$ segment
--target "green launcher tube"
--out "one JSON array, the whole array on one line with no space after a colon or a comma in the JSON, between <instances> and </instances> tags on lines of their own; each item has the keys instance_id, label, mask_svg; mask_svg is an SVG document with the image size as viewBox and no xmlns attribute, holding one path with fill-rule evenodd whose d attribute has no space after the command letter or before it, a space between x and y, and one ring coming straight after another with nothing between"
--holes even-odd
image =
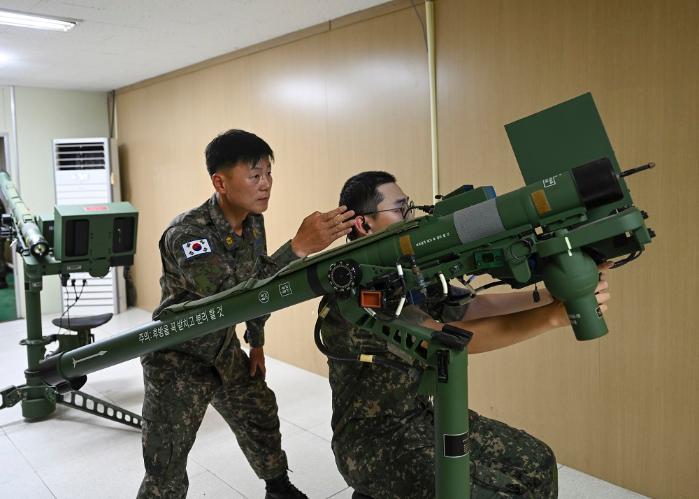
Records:
<instances>
[{"instance_id":1,"label":"green launcher tube","mask_svg":"<svg viewBox=\"0 0 699 499\"><path fill-rule=\"evenodd\" d=\"M0 170L0 194L17 225L22 236L23 244L35 257L41 257L47 254L49 250L49 245L35 221L35 217L31 213L22 200L17 191L8 173Z\"/></svg>"},{"instance_id":2,"label":"green launcher tube","mask_svg":"<svg viewBox=\"0 0 699 499\"><path fill-rule=\"evenodd\" d=\"M591 339L606 333L606 326L593 297L598 274L593 260L582 251L583 246L631 231L642 235L647 232L640 216L633 218L635 225L628 224L629 217L637 214L625 212L598 220L586 221L587 210L618 199L621 181L611 169L611 165L599 162L573 169L499 197L485 199L477 192L449 201L451 209L443 210L436 205L434 215L394 225L380 232L310 258L295 261L273 277L262 280L251 279L234 288L204 299L170 307L162 312L158 320L109 339L51 357L41 363L41 375L48 383L56 385L158 349L164 349L196 337L282 309L319 296L343 289L356 291L363 286L371 286L375 276L396 273L397 263L407 257L413 259L422 276L422 281L410 270L405 272L405 287L412 289L458 276L458 272L468 267L471 273L492 273L493 269L472 267L474 252L493 247L522 246L523 238L534 255L540 244L549 251L543 261L543 278L553 295L566 303L577 339ZM527 271L513 276L525 285L532 276L525 258L517 265ZM534 233L535 227L561 226L540 241ZM651 240L643 235L638 244ZM508 269L495 269L501 274Z\"/></svg>"}]
</instances>

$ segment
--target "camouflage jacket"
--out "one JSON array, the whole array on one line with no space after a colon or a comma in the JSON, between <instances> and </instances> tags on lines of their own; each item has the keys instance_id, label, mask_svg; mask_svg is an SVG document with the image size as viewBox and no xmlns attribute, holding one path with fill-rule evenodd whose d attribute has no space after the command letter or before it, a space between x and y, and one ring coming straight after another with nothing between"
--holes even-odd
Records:
<instances>
[{"instance_id":1,"label":"camouflage jacket","mask_svg":"<svg viewBox=\"0 0 699 499\"><path fill-rule=\"evenodd\" d=\"M329 350L342 356L355 355L368 352L380 352L387 358L411 364L411 369L406 373L394 368L368 363L337 361L329 359L329 380L332 391L333 414L331 424L334 436L338 436L351 420L374 417L379 417L399 420L412 413L432 409L426 397L418 395L419 380L422 368L403 353L390 346L382 339L344 320L334 303L334 296L328 296L327 301L330 306L330 311L322 323L322 338ZM440 302L429 305L411 305L406 307L401 315L402 319L417 323L428 314L437 320L450 321L463 319L467 306L467 298L463 294L458 301Z\"/></svg>"},{"instance_id":2,"label":"camouflage jacket","mask_svg":"<svg viewBox=\"0 0 699 499\"><path fill-rule=\"evenodd\" d=\"M264 222L262 215L249 215L244 221L241 235L236 234L225 217L214 195L200 206L177 216L164 231L159 243L162 264L161 289L161 304L152 312L155 318L163 309L171 305L208 296L232 287L252 277L260 278L269 276L298 257L292 252L290 242L285 243L272 257L267 256ZM239 342L235 336L235 326L184 342L170 349L184 353L215 367L222 373L229 370L233 358L230 349ZM246 338L252 347L264 345L264 325L269 315L246 321ZM144 365L149 360L144 355Z\"/></svg>"}]
</instances>

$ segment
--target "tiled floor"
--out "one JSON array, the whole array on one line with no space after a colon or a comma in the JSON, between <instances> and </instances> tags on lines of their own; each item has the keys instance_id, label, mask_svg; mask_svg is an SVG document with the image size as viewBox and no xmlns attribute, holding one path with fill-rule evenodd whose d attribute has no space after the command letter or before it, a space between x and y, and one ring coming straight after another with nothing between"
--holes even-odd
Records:
<instances>
[{"instance_id":1,"label":"tiled floor","mask_svg":"<svg viewBox=\"0 0 699 499\"><path fill-rule=\"evenodd\" d=\"M134 498L143 474L139 432L79 411L59 406L52 418L40 422L28 423L21 416L20 405L0 411L0 497L19 499L50 498L81 499ZM284 448L288 454L292 481L311 498L349 499L352 493L336 470L330 446L330 392L326 378L268 358L268 382L277 395ZM253 473L221 417L211 408L206 415L188 462L190 485L188 498L264 498L264 485ZM133 360L90 375L84 390L135 412L140 412L143 394L140 364ZM24 321L0 323L0 387L22 383L26 360L25 350L17 344L24 335ZM644 497L563 466L559 470L560 497L572 499L594 498L615 499ZM116 317L95 332L99 339L149 321L149 313L135 308ZM45 334L54 330L48 318L44 322Z\"/></svg>"}]
</instances>

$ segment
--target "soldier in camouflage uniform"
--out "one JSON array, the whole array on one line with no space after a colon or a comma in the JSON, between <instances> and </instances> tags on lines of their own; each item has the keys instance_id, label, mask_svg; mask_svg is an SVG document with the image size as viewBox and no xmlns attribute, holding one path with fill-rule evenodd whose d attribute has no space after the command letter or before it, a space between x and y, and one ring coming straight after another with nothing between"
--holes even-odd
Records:
<instances>
[{"instance_id":1,"label":"soldier in camouflage uniform","mask_svg":"<svg viewBox=\"0 0 699 499\"><path fill-rule=\"evenodd\" d=\"M329 360L329 379L333 396L332 446L338 468L349 485L355 489L354 498L386 498L401 499L434 497L435 486L434 465L435 456L433 406L427 398L417 393L421 368L398 349L343 319L334 303L334 296L326 296L321 304L328 314L321 322L322 340L334 357L356 357L361 352L381 352L385 358L411 365L407 372L376 364ZM428 306L417 299L400 314L402 319L440 330L442 325L433 320L450 321L455 325L474 332L468 353L476 353L504 347L568 323L564 308L544 290L539 304L534 304L530 293L511 293L478 297L459 288L451 287L448 299ZM499 497L526 498L551 498L557 496L557 465L553 452L547 445L528 434L469 410L471 453L471 497L475 499ZM365 172L347 180L339 201L358 214L350 239L363 236L410 216L409 201L392 176L384 172ZM606 281L598 285L598 299L604 311L608 297ZM501 317L488 318L496 310Z\"/></svg>"},{"instance_id":2,"label":"soldier in camouflage uniform","mask_svg":"<svg viewBox=\"0 0 699 499\"><path fill-rule=\"evenodd\" d=\"M143 410L143 453L146 472L138 494L139 498L182 498L186 496L188 485L185 462L209 403L221 414L232 430L254 472L266 481L267 499L307 497L288 481L286 455L282 449L275 397L264 381L264 325L268 315L246 322L245 338L250 345L250 356L242 350L233 326L142 357L145 391ZM159 242L162 264L162 299L153 316L171 305L208 296L232 287L244 280L268 276L298 257L323 249L333 241L349 232L353 213L340 208L328 213L315 213L306 217L294 238L268 258L262 212L266 210L271 190L271 164L273 152L267 143L253 134L239 130L231 130L216 137L206 148L207 167L216 193L200 206L176 217L164 232Z\"/></svg>"}]
</instances>

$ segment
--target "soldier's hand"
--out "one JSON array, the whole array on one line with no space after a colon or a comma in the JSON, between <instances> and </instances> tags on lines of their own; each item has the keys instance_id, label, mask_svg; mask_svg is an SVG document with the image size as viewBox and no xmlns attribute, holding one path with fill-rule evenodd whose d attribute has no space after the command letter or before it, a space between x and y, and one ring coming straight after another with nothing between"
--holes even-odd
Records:
<instances>
[{"instance_id":1,"label":"soldier's hand","mask_svg":"<svg viewBox=\"0 0 699 499\"><path fill-rule=\"evenodd\" d=\"M598 265L599 275L599 282L595 290L595 294L601 311L604 313L607 309L607 303L610 299L609 284L606 279L608 271L613 268L613 263L609 261L605 261Z\"/></svg>"},{"instance_id":2,"label":"soldier's hand","mask_svg":"<svg viewBox=\"0 0 699 499\"><path fill-rule=\"evenodd\" d=\"M353 210L347 211L347 206L341 206L331 211L322 213L316 211L305 218L291 242L292 251L299 257L304 257L308 255L322 250L326 248L334 241L350 233L352 226L352 220L355 214Z\"/></svg>"},{"instance_id":3,"label":"soldier's hand","mask_svg":"<svg viewBox=\"0 0 699 499\"><path fill-rule=\"evenodd\" d=\"M551 304L546 306L551 312L551 316L550 323L551 327L560 327L570 325L570 319L563 303L557 299ZM600 310L604 314L608 309L608 303L611 297L609 290L609 283L600 276L600 280L595 290L595 297Z\"/></svg>"},{"instance_id":4,"label":"soldier's hand","mask_svg":"<svg viewBox=\"0 0 699 499\"><path fill-rule=\"evenodd\" d=\"M265 359L263 347L251 347L249 352L250 368L250 376L254 378L258 370L260 371L260 374L263 380L266 374Z\"/></svg>"}]
</instances>

